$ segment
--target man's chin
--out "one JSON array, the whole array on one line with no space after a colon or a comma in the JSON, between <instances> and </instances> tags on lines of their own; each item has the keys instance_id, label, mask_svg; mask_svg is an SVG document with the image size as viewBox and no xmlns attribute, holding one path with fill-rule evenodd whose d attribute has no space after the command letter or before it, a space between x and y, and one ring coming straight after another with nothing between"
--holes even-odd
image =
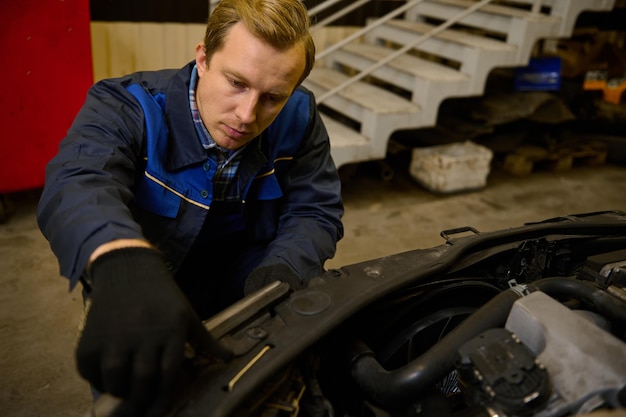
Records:
<instances>
[{"instance_id":1,"label":"man's chin","mask_svg":"<svg viewBox=\"0 0 626 417\"><path fill-rule=\"evenodd\" d=\"M250 141L246 138L236 139L228 137L225 137L220 140L215 142L222 148L232 151L233 151L241 147Z\"/></svg>"}]
</instances>

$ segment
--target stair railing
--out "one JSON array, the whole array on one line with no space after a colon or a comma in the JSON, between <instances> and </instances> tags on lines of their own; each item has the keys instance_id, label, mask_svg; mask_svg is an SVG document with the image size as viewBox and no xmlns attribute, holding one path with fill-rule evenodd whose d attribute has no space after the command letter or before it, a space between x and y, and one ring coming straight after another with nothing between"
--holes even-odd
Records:
<instances>
[{"instance_id":1,"label":"stair railing","mask_svg":"<svg viewBox=\"0 0 626 417\"><path fill-rule=\"evenodd\" d=\"M314 7L309 9L309 15L315 15L320 12L344 0L328 0L326 1L321 3Z\"/></svg>"},{"instance_id":2,"label":"stair railing","mask_svg":"<svg viewBox=\"0 0 626 417\"><path fill-rule=\"evenodd\" d=\"M361 6L369 2L371 0L359 0L343 8L337 12L325 19L311 27L311 32L319 28L323 27L354 10L358 9ZM314 9L309 10L309 15L311 16L315 15ZM328 2L335 3L335 0L329 0ZM325 2L320 5L325 5L327 2Z\"/></svg>"},{"instance_id":3,"label":"stair railing","mask_svg":"<svg viewBox=\"0 0 626 417\"><path fill-rule=\"evenodd\" d=\"M345 38L329 47L320 53L316 55L316 59L320 59L344 46L377 27L383 24L425 0L413 0L402 6L397 8L383 16L373 21L369 24ZM312 27L311 31L321 28L323 25L320 23ZM330 17L324 20L325 24L326 25L331 22Z\"/></svg>"},{"instance_id":4,"label":"stair railing","mask_svg":"<svg viewBox=\"0 0 626 417\"><path fill-rule=\"evenodd\" d=\"M327 99L337 94L349 86L364 78L394 59L404 54L426 40L431 38L449 27L453 25L482 7L492 2L494 0L483 0L476 3L447 21L441 24L419 37L414 41L407 44L378 62L366 68L329 91L316 98L317 102L321 103ZM366 32L380 24L366 26ZM423 0L416 0L417 3Z\"/></svg>"}]
</instances>

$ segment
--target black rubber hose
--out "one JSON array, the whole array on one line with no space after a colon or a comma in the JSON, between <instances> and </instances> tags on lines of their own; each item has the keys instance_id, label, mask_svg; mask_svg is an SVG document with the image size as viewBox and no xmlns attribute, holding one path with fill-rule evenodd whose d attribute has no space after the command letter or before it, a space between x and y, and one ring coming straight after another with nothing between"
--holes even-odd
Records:
<instances>
[{"instance_id":1,"label":"black rubber hose","mask_svg":"<svg viewBox=\"0 0 626 417\"><path fill-rule=\"evenodd\" d=\"M420 394L453 371L458 349L465 343L483 332L492 328L503 327L514 302L522 296L517 291L510 289L498 294L451 331L434 346L422 355L401 368L391 371L384 369L377 360L374 353L361 341L356 343L352 356L351 373L354 380L361 389L373 400L381 405L395 408L414 402Z\"/></svg>"},{"instance_id":2,"label":"black rubber hose","mask_svg":"<svg viewBox=\"0 0 626 417\"><path fill-rule=\"evenodd\" d=\"M528 285L528 289L532 292L537 291L541 291L552 297L569 297L586 302L596 308L599 313L610 319L626 324L626 303L614 296L613 296L600 287L590 282L567 278L560 278L547 278L536 281Z\"/></svg>"},{"instance_id":3,"label":"black rubber hose","mask_svg":"<svg viewBox=\"0 0 626 417\"><path fill-rule=\"evenodd\" d=\"M516 289L509 289L498 294L455 328L439 342L422 355L401 368L391 371L384 369L377 360L374 353L361 341L357 342L352 353L351 373L355 382L370 398L381 405L396 407L410 404L422 393L450 373L453 369L458 350L463 344L487 330L504 326L514 302L521 298L521 294ZM540 291L554 297L571 297L591 304L602 314L621 323L626 323L626 312L625 303L592 283L569 278L545 278L528 285L529 292Z\"/></svg>"}]
</instances>

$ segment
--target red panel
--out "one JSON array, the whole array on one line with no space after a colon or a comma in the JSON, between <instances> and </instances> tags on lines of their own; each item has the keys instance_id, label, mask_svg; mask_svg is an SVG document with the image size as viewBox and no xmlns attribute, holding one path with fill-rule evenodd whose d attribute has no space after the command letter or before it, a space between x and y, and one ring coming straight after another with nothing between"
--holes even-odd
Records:
<instances>
[{"instance_id":1,"label":"red panel","mask_svg":"<svg viewBox=\"0 0 626 417\"><path fill-rule=\"evenodd\" d=\"M78 110L84 101L86 92L93 82L89 21L89 0L0 0L0 50L3 58L0 67L0 193L16 191L40 187L44 184L45 165L56 152L60 141L65 135Z\"/></svg>"}]
</instances>

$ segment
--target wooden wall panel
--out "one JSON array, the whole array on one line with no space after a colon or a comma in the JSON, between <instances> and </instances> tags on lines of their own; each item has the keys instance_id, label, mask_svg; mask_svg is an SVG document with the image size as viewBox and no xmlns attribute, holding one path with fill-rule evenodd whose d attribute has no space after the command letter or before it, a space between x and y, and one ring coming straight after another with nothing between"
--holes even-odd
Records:
<instances>
[{"instance_id":1,"label":"wooden wall panel","mask_svg":"<svg viewBox=\"0 0 626 417\"><path fill-rule=\"evenodd\" d=\"M112 76L117 76L126 74L133 72L137 69L136 65L137 61L136 57L138 53L139 25L120 22L114 22L108 28L107 33L109 49L108 48L109 60L109 70Z\"/></svg>"},{"instance_id":2,"label":"wooden wall panel","mask_svg":"<svg viewBox=\"0 0 626 417\"><path fill-rule=\"evenodd\" d=\"M195 47L204 37L205 24L159 23L117 22L91 22L94 80L120 76L133 72L143 70L153 70L165 68L179 68L195 58Z\"/></svg>"}]
</instances>

